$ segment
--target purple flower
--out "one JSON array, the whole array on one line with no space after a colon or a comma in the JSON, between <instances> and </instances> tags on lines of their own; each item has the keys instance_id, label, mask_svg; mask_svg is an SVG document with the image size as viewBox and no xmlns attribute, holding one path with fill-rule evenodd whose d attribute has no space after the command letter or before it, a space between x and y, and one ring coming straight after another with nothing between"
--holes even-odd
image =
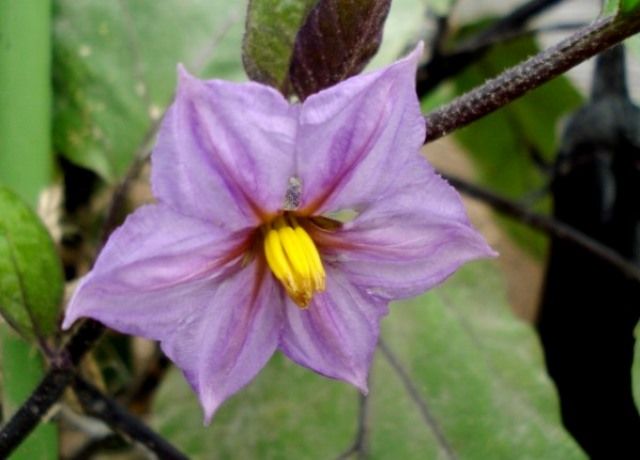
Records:
<instances>
[{"instance_id":1,"label":"purple flower","mask_svg":"<svg viewBox=\"0 0 640 460\"><path fill-rule=\"evenodd\" d=\"M260 84L197 80L181 68L176 100L166 114L152 158L152 187L158 203L140 208L112 235L91 271L81 282L67 309L63 327L68 329L78 317L91 317L116 330L160 341L163 351L180 367L199 397L208 421L222 402L250 381L278 349L297 363L326 376L351 383L366 393L367 377L379 333L379 320L387 313L389 301L414 296L440 283L466 261L495 254L469 224L457 192L438 176L419 153L426 133L413 83L421 46L407 57L382 70L352 78L309 97L304 103L291 105L276 90ZM353 217L347 222L336 219L340 215Z\"/></svg>"}]
</instances>

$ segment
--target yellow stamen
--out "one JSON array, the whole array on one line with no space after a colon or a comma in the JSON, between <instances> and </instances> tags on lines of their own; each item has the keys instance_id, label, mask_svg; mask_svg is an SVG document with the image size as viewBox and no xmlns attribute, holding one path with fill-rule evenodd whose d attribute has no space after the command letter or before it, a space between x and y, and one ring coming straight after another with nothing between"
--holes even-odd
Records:
<instances>
[{"instance_id":1,"label":"yellow stamen","mask_svg":"<svg viewBox=\"0 0 640 460\"><path fill-rule=\"evenodd\" d=\"M318 291L325 291L325 273L320 256L313 241L307 232L301 226L296 226L294 231L300 242L310 270L310 272L314 282L314 289Z\"/></svg>"},{"instance_id":2,"label":"yellow stamen","mask_svg":"<svg viewBox=\"0 0 640 460\"><path fill-rule=\"evenodd\" d=\"M291 217L289 222L283 217L278 217L270 226L266 233L264 243L265 257L270 268L275 277L282 283L291 299L301 308L307 308L314 294L325 289L325 273L320 256L314 242L306 231Z\"/></svg>"}]
</instances>

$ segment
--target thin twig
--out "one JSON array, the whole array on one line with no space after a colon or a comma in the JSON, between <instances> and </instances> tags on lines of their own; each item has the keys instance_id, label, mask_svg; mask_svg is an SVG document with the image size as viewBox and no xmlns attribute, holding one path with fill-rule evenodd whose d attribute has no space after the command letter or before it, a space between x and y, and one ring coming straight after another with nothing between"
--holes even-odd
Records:
<instances>
[{"instance_id":1,"label":"thin twig","mask_svg":"<svg viewBox=\"0 0 640 460\"><path fill-rule=\"evenodd\" d=\"M358 423L355 438L351 446L337 457L337 460L345 460L355 454L359 460L366 458L367 454L368 417L369 411L369 400L370 394L368 395L358 394L359 400Z\"/></svg>"},{"instance_id":2,"label":"thin twig","mask_svg":"<svg viewBox=\"0 0 640 460\"><path fill-rule=\"evenodd\" d=\"M431 412L425 401L411 379L409 375L394 353L389 348L381 337L378 343L378 347L400 379L408 394L419 410L424 421L432 432L442 450L450 460L457 459L457 456L445 436L439 424Z\"/></svg>"},{"instance_id":3,"label":"thin twig","mask_svg":"<svg viewBox=\"0 0 640 460\"><path fill-rule=\"evenodd\" d=\"M499 41L504 37L521 31L526 24L535 17L563 0L531 0L515 9L510 13L496 21L475 35L464 42L452 52L444 52L442 48L448 20L440 17L436 36L439 36L439 46L433 48L430 60L419 68L417 82L417 91L419 95L423 96L439 85L444 80L459 73L482 57L495 42Z\"/></svg>"},{"instance_id":4,"label":"thin twig","mask_svg":"<svg viewBox=\"0 0 640 460\"><path fill-rule=\"evenodd\" d=\"M139 378L134 381L129 390L121 399L121 402L136 414L142 414L146 413L154 396L156 391L162 382L167 372L171 366L171 362L161 350L159 346L156 346L154 353Z\"/></svg>"},{"instance_id":5,"label":"thin twig","mask_svg":"<svg viewBox=\"0 0 640 460\"><path fill-rule=\"evenodd\" d=\"M477 88L425 116L428 134L425 143L431 142L484 116L500 108L589 58L609 48L619 42L640 31L640 7L628 16L602 18L581 29L566 39L520 64L506 71Z\"/></svg>"},{"instance_id":6,"label":"thin twig","mask_svg":"<svg viewBox=\"0 0 640 460\"><path fill-rule=\"evenodd\" d=\"M545 12L550 8L555 6L564 0L531 0L517 7L510 13L496 21L488 27L470 39L466 40L461 46L462 49L467 46L471 47L475 43L486 43L510 33L521 29L535 17Z\"/></svg>"},{"instance_id":7,"label":"thin twig","mask_svg":"<svg viewBox=\"0 0 640 460\"><path fill-rule=\"evenodd\" d=\"M154 432L137 418L110 398L105 396L95 387L76 375L73 381L73 388L80 402L87 413L102 420L111 427L114 431L140 443L156 454L163 460L184 460L188 458L179 451L161 436Z\"/></svg>"},{"instance_id":8,"label":"thin twig","mask_svg":"<svg viewBox=\"0 0 640 460\"><path fill-rule=\"evenodd\" d=\"M572 32L581 28L585 27L590 24L583 21L581 22L571 22L552 24L535 28L506 32L500 36L492 37L485 42L479 42L473 43L458 48L450 55L454 56L459 53L481 53L493 46L515 40L542 34L564 32Z\"/></svg>"},{"instance_id":9,"label":"thin twig","mask_svg":"<svg viewBox=\"0 0 640 460\"><path fill-rule=\"evenodd\" d=\"M40 422L46 415L52 406L58 401L73 378L73 368L77 365L84 354L95 342L101 336L103 328L100 324L94 321L89 320L82 323L65 347L58 360L51 363L52 367L47 373L41 382L28 399L16 412L3 428L0 434L0 458L6 458Z\"/></svg>"},{"instance_id":10,"label":"thin twig","mask_svg":"<svg viewBox=\"0 0 640 460\"><path fill-rule=\"evenodd\" d=\"M473 198L486 203L498 212L515 219L533 228L554 236L571 242L605 261L628 277L640 281L640 268L610 248L573 227L550 217L540 214L484 188L455 177L443 175L446 180L459 191Z\"/></svg>"}]
</instances>

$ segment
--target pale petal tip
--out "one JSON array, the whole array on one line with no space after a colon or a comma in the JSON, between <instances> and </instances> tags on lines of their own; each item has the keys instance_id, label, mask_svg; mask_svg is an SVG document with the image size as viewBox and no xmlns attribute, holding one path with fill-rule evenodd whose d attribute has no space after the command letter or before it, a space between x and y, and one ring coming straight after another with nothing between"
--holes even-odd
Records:
<instances>
[{"instance_id":1,"label":"pale petal tip","mask_svg":"<svg viewBox=\"0 0 640 460\"><path fill-rule=\"evenodd\" d=\"M191 74L182 63L177 64L178 82L178 88L177 92L181 93L197 87L200 82L198 78Z\"/></svg>"},{"instance_id":2,"label":"pale petal tip","mask_svg":"<svg viewBox=\"0 0 640 460\"><path fill-rule=\"evenodd\" d=\"M490 246L482 234L476 230L479 240L480 240L478 245L479 247L479 254L478 258L497 258L500 254Z\"/></svg>"},{"instance_id":3,"label":"pale petal tip","mask_svg":"<svg viewBox=\"0 0 640 460\"><path fill-rule=\"evenodd\" d=\"M70 329L73 325L82 315L78 313L77 308L75 308L75 304L74 300L75 298L75 294L69 302L66 309L61 327L63 331Z\"/></svg>"},{"instance_id":4,"label":"pale petal tip","mask_svg":"<svg viewBox=\"0 0 640 460\"><path fill-rule=\"evenodd\" d=\"M363 396L367 396L369 392L368 384L365 380L365 382L357 385L355 385L357 389Z\"/></svg>"},{"instance_id":5,"label":"pale petal tip","mask_svg":"<svg viewBox=\"0 0 640 460\"><path fill-rule=\"evenodd\" d=\"M417 68L419 62L422 57L424 50L424 41L419 41L413 49L405 56L396 62L396 64L401 63L410 63L413 68L414 66L414 73Z\"/></svg>"},{"instance_id":6,"label":"pale petal tip","mask_svg":"<svg viewBox=\"0 0 640 460\"><path fill-rule=\"evenodd\" d=\"M368 384L368 370L363 372L359 372L347 381L352 385L359 391L362 395L367 396L369 391Z\"/></svg>"},{"instance_id":7,"label":"pale petal tip","mask_svg":"<svg viewBox=\"0 0 640 460\"><path fill-rule=\"evenodd\" d=\"M424 50L424 41L420 40L416 45L414 49L410 52L408 56L411 58L416 60L416 62L422 57Z\"/></svg>"},{"instance_id":8,"label":"pale petal tip","mask_svg":"<svg viewBox=\"0 0 640 460\"><path fill-rule=\"evenodd\" d=\"M64 318L61 326L62 330L66 330L70 329L73 324L76 320L77 318L74 316L66 314Z\"/></svg>"},{"instance_id":9,"label":"pale petal tip","mask_svg":"<svg viewBox=\"0 0 640 460\"><path fill-rule=\"evenodd\" d=\"M178 76L180 79L185 78L189 78L189 77L193 78L191 74L188 71L183 63L178 63L176 69L177 67L177 72Z\"/></svg>"},{"instance_id":10,"label":"pale petal tip","mask_svg":"<svg viewBox=\"0 0 640 460\"><path fill-rule=\"evenodd\" d=\"M212 394L208 394L200 393L199 396L200 403L203 409L204 418L203 421L203 426L209 426L211 423L215 414L220 406L224 401L214 397Z\"/></svg>"},{"instance_id":11,"label":"pale petal tip","mask_svg":"<svg viewBox=\"0 0 640 460\"><path fill-rule=\"evenodd\" d=\"M413 81L415 80L418 66L424 50L424 43L420 40L411 52L381 71L384 73L388 72L395 73L402 78L407 78Z\"/></svg>"}]
</instances>

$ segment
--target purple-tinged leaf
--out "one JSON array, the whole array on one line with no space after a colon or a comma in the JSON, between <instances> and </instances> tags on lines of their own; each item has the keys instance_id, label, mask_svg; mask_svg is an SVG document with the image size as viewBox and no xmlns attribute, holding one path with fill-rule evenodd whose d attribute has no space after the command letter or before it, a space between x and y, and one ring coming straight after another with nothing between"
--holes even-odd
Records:
<instances>
[{"instance_id":1,"label":"purple-tinged leaf","mask_svg":"<svg viewBox=\"0 0 640 460\"><path fill-rule=\"evenodd\" d=\"M390 0L320 0L310 12L303 26L297 34L289 74L290 83L301 100L312 94L337 83L360 72L377 51L382 39L383 26L390 7Z\"/></svg>"}]
</instances>

